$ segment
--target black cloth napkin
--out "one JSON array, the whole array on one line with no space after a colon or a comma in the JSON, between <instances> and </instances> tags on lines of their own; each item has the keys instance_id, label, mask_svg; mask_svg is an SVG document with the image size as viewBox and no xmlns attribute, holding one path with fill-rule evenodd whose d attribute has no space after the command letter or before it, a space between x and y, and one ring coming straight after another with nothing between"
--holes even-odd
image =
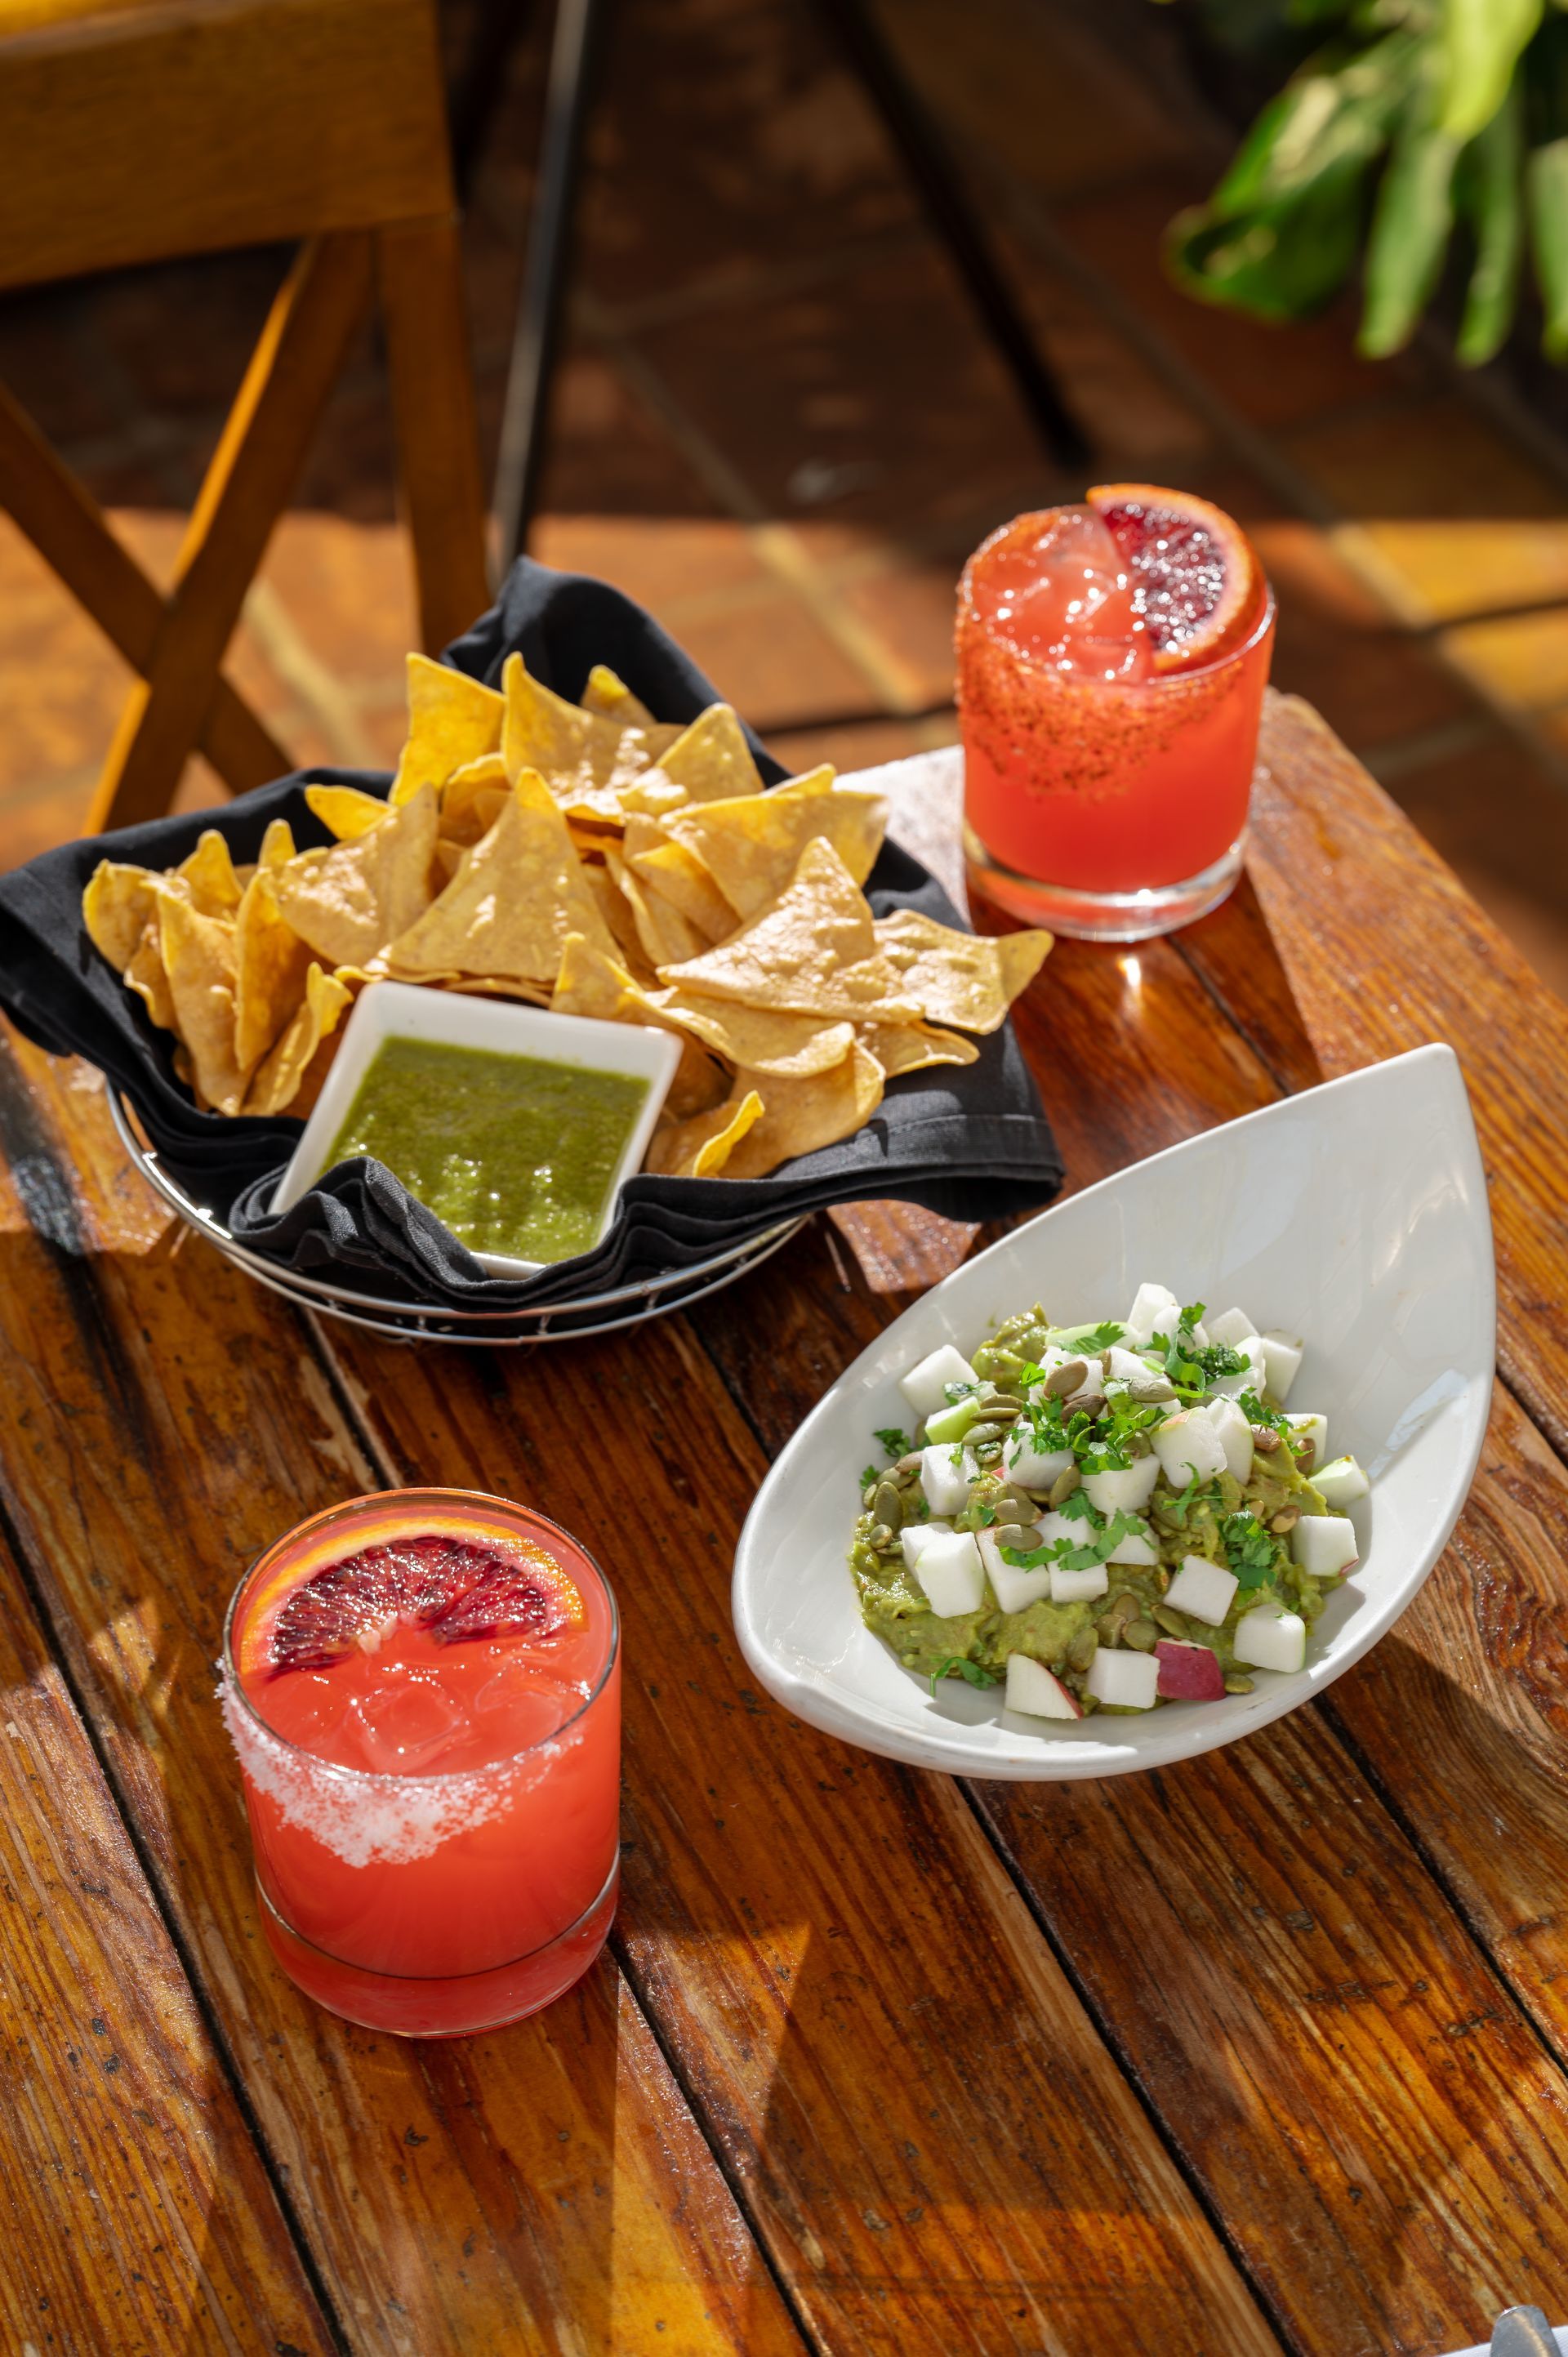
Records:
<instances>
[{"instance_id":1,"label":"black cloth napkin","mask_svg":"<svg viewBox=\"0 0 1568 2357\"><path fill-rule=\"evenodd\" d=\"M614 1227L596 1250L521 1282L492 1276L382 1166L363 1158L337 1168L279 1219L267 1207L303 1127L294 1117L230 1118L199 1110L173 1071L173 1042L91 944L80 912L83 887L103 856L163 870L183 859L208 826L222 833L237 863L255 859L269 821L286 818L301 847L331 840L305 801L306 782L338 782L385 794L391 773L320 768L299 772L210 812L159 820L57 848L0 878L0 1004L25 1034L50 1052L83 1056L130 1100L168 1174L248 1245L292 1269L392 1300L499 1310L541 1307L684 1267L788 1218L836 1201L894 1196L960 1220L988 1220L1038 1207L1058 1192L1063 1167L1010 1023L981 1043L974 1065L935 1068L892 1082L877 1112L858 1134L752 1181L636 1177L626 1185ZM494 685L508 654L520 650L532 673L564 696L578 699L595 662L607 662L661 721L687 721L719 694L649 614L612 587L520 560L494 606L443 658ZM865 887L875 914L910 907L954 927L962 921L921 863L887 843ZM769 785L786 773L752 736L759 770Z\"/></svg>"}]
</instances>

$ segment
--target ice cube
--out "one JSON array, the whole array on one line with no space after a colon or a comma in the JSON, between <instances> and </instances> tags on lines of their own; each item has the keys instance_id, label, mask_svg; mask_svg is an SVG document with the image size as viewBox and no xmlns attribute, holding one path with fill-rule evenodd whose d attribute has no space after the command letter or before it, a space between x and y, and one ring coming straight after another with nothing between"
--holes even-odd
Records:
<instances>
[{"instance_id":1,"label":"ice cube","mask_svg":"<svg viewBox=\"0 0 1568 2357\"><path fill-rule=\"evenodd\" d=\"M467 1729L468 1720L459 1705L434 1678L394 1669L355 1699L351 1706L368 1767L388 1773L417 1774L434 1763Z\"/></svg>"}]
</instances>

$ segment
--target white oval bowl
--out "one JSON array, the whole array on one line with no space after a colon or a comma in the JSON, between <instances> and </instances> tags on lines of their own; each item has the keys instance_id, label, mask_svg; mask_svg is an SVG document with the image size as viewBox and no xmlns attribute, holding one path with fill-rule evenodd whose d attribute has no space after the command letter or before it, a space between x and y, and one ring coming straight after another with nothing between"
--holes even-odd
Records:
<instances>
[{"instance_id":1,"label":"white oval bowl","mask_svg":"<svg viewBox=\"0 0 1568 2357\"><path fill-rule=\"evenodd\" d=\"M1453 1050L1435 1044L1297 1095L1167 1150L1090 1188L1014 1232L932 1289L864 1351L811 1411L764 1480L739 1538L733 1583L734 1624L746 1662L766 1689L805 1721L875 1753L948 1773L1026 1781L1101 1776L1170 1764L1249 1734L1319 1693L1372 1646L1411 1601L1452 1534L1477 1464L1489 1409L1495 1350L1495 1272L1484 1175L1462 1077ZM862 1466L880 1458L875 1429L909 1424L897 1378L944 1340L969 1351L1000 1320L1040 1300L1058 1325L1122 1316L1144 1279L1219 1311L1238 1302L1264 1325L1305 1337L1305 1355L1288 1405L1328 1415L1328 1454L1355 1453L1373 1480L1372 1498L1354 1509L1361 1558L1311 1633L1306 1666L1297 1674L1258 1673L1254 1693L1217 1703L1167 1703L1144 1715L1040 1722L1005 1712L998 1690L917 1680L862 1622L847 1561Z\"/></svg>"}]
</instances>

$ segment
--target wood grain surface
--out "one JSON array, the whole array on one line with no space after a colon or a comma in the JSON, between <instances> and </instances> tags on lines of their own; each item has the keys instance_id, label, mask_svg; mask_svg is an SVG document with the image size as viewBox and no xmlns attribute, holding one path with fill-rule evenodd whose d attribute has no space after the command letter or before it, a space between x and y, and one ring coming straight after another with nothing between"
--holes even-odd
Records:
<instances>
[{"instance_id":1,"label":"wood grain surface","mask_svg":"<svg viewBox=\"0 0 1568 2357\"><path fill-rule=\"evenodd\" d=\"M271 2254L273 2298L303 2316L232 2344L381 2352L922 2352L1437 2357L1520 2298L1568 2312L1564 1710L1568 1375L1561 1279L1563 1015L1310 714L1274 703L1251 888L1187 934L1122 953L1058 943L1018 1019L1077 1185L1295 1088L1444 1032L1459 1049L1477 1103L1498 1225L1503 1373L1481 1472L1453 1545L1400 1626L1319 1705L1183 1769L1085 1787L965 1787L887 1766L797 1725L749 1684L727 1628L733 1537L765 1464L846 1361L983 1234L891 1205L844 1209L688 1318L537 1353L412 1351L302 1321L175 1231L122 1160L94 1079L20 1048L0 1062L0 1495L55 1657L83 1705L211 2028L208 2069L242 2090L256 2139L222 2175L229 2267ZM208 1671L226 1594L249 1552L330 1497L408 1477L511 1491L578 1529L617 1580L627 1628L626 1883L610 1953L574 1996L537 2021L488 2040L413 2049L351 2030L298 1999L258 1945L241 1808ZM105 1846L116 1838L107 1786L76 1731L35 1839L96 1792ZM37 2216L81 2233L87 2195L64 2180L33 2192ZM184 2257L168 2291L183 2317L224 2306ZM145 1887L105 1951L130 1959L155 1916ZM120 2313L83 2308L104 2352L139 2348ZM43 2005L66 2007L70 1970L51 1954L33 1967Z\"/></svg>"}]
</instances>

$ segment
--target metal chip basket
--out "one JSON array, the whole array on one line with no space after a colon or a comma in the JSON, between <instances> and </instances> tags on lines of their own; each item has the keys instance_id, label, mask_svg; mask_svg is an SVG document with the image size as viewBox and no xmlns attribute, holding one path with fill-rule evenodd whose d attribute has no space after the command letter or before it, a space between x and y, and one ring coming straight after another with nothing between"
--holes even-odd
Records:
<instances>
[{"instance_id":1,"label":"metal chip basket","mask_svg":"<svg viewBox=\"0 0 1568 2357\"><path fill-rule=\"evenodd\" d=\"M158 1156L139 1136L128 1102L113 1087L107 1092L112 1118L125 1150L146 1181L180 1218L248 1275L298 1307L394 1340L514 1346L575 1339L629 1328L705 1298L771 1256L805 1224L805 1216L789 1218L699 1263L565 1303L522 1309L482 1310L389 1299L282 1267L242 1243L215 1215L193 1200L160 1164Z\"/></svg>"}]
</instances>

